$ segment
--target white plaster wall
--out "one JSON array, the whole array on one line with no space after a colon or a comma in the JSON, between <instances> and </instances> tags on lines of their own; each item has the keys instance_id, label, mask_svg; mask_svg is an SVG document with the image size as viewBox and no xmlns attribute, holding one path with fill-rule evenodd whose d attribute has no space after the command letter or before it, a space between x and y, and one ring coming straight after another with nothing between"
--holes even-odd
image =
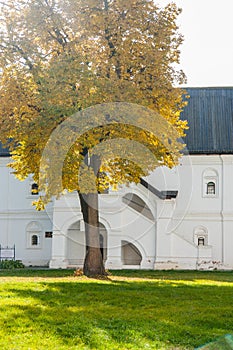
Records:
<instances>
[{"instance_id":1,"label":"white plaster wall","mask_svg":"<svg viewBox=\"0 0 233 350\"><path fill-rule=\"evenodd\" d=\"M122 188L117 192L111 192L100 196L100 221L107 229L108 254L106 264L107 268L123 268L121 241L128 241L135 244L141 253L143 258L141 268L197 268L197 263L202 260L219 262L219 268L233 268L233 188L232 184L233 164L233 155L196 156L183 157L179 166L171 170L166 168L158 169L146 179L159 190L178 190L178 198L171 200L160 200L141 185L133 185L128 188ZM30 178L23 182L17 181L6 166L10 158L0 158L0 184L1 188L0 205L0 244L4 246L16 245L16 258L22 260L28 265L46 265L50 259L50 267L67 267L67 230L74 223L82 218L77 193L68 194L55 201L49 206L45 212L36 212L30 203L37 197L30 195ZM135 193L147 204L155 218L153 222L129 207L122 200L122 196L127 193ZM27 247L26 227L30 221L38 221L42 228L41 244L39 249L31 249ZM218 175L217 196L209 198L203 194L203 174L206 169L213 169ZM208 233L208 246L201 250L194 244L194 229L199 226L205 227ZM44 231L54 231L53 239L45 238Z\"/></svg>"},{"instance_id":2,"label":"white plaster wall","mask_svg":"<svg viewBox=\"0 0 233 350\"><path fill-rule=\"evenodd\" d=\"M169 227L173 234L172 238L171 261L179 262L178 266L181 267L185 265L195 268L195 261L198 257L198 247L193 246L193 234L195 227L204 226L208 232L208 244L211 248L211 257L207 254L206 260L218 262L220 267L229 266L233 267L233 260L231 251L233 247L232 231L233 227L233 188L231 185L231 180L233 172L233 157L230 155L218 156L220 155L189 156L189 161L179 167L183 179L182 184L178 190L179 192L173 217L172 223ZM218 175L217 193L215 197L207 197L203 192L203 174L206 169L212 169L216 171ZM167 170L167 181L168 189L172 189L171 187L173 183L170 179L172 175L170 170ZM192 189L191 192L187 189L188 182ZM192 174L192 181L188 178L188 174ZM190 196L189 203L184 196ZM185 199L187 205L184 207Z\"/></svg>"},{"instance_id":3,"label":"white plaster wall","mask_svg":"<svg viewBox=\"0 0 233 350\"><path fill-rule=\"evenodd\" d=\"M16 179L12 173L12 169L8 168L7 165L11 158L0 158L0 186L1 190L0 203L0 243L2 247L13 247L15 244L16 250L16 259L22 260L25 265L37 265L41 266L48 265L51 255L51 248L52 238L45 238L45 231L52 231L52 210L51 205L47 207L47 211L41 212L36 211L32 206L32 202L38 196L32 196L30 193L30 180L28 179L22 182ZM28 224L33 221L36 221L40 223L41 229L40 246L33 248L28 248L27 235L26 229Z\"/></svg>"},{"instance_id":4,"label":"white plaster wall","mask_svg":"<svg viewBox=\"0 0 233 350\"><path fill-rule=\"evenodd\" d=\"M100 216L107 226L108 238L108 255L106 266L110 268L122 268L121 249L121 241L128 241L135 244L143 256L143 262L141 267L148 268L152 266L156 268L197 268L198 262L218 262L220 266L233 267L232 248L233 211L232 206L233 190L231 186L231 176L233 168L233 156L197 156L183 157L179 166L171 170L166 168L158 169L146 179L159 190L178 190L178 198L171 200L160 200L140 185L133 185L128 188L123 188L117 193L113 192L107 195L100 196ZM65 222L70 224L81 215L76 196L69 195L56 203L54 218L54 224L59 227L67 228ZM122 196L127 193L134 193L144 200L151 210L155 218L154 223L122 202ZM207 168L214 170L218 176L216 197L207 197L203 191L203 174ZM194 242L194 232L196 227L205 227L208 234L208 246L203 248L198 247ZM65 249L63 248L63 258L65 259Z\"/></svg>"}]
</instances>

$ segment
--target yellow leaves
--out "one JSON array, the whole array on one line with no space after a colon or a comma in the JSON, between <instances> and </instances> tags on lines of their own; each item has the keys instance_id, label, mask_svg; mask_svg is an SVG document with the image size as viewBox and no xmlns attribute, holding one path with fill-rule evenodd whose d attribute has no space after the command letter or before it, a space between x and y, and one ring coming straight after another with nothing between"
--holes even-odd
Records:
<instances>
[{"instance_id":1,"label":"yellow leaves","mask_svg":"<svg viewBox=\"0 0 233 350\"><path fill-rule=\"evenodd\" d=\"M32 204L34 207L35 205L36 210L41 211L41 210L45 210L45 206L44 199L40 197L39 198L37 201L33 201Z\"/></svg>"},{"instance_id":2,"label":"yellow leaves","mask_svg":"<svg viewBox=\"0 0 233 350\"><path fill-rule=\"evenodd\" d=\"M92 193L96 193L97 191L97 179L92 168L89 167L84 164L83 163L80 167L78 176L79 186L79 190L80 192L85 194Z\"/></svg>"},{"instance_id":3,"label":"yellow leaves","mask_svg":"<svg viewBox=\"0 0 233 350\"><path fill-rule=\"evenodd\" d=\"M117 191L118 189L118 185L114 183L111 188L112 191Z\"/></svg>"},{"instance_id":4,"label":"yellow leaves","mask_svg":"<svg viewBox=\"0 0 233 350\"><path fill-rule=\"evenodd\" d=\"M30 173L34 173L38 180L41 174L41 185L46 197L40 198L37 204L37 209L43 209L43 203L53 196L59 195L65 189L70 191L79 190L85 193L103 191L110 185L114 189L121 183L138 182L140 177L153 170L155 166L164 165L171 167L177 162L180 149L176 143L174 132L168 141L168 132L157 118L152 122L147 113L137 114L134 108L115 114L111 124L106 124L107 114L111 115L111 111L104 111L102 115L88 116L94 120L101 120L101 124L80 134L62 161L62 182L56 178L56 165L60 161L59 156L53 170L48 177L49 161L46 169L41 169L41 157L52 132L73 114L92 106L113 102L131 103L147 107L159 113L178 136L183 136L187 126L186 122L179 119L180 112L185 104L182 98L183 91L172 86L177 82L181 84L185 78L182 73L173 69L172 63L179 60L180 53L178 49L182 39L176 31L176 19L179 12L175 5L169 5L164 9L158 9L153 1L134 0L130 1L118 0L108 1L108 6L97 0L73 1L51 3L48 8L47 2L36 2L29 0L17 15L13 5L11 12L3 14L5 22L12 30L12 34L5 38L5 60L0 59L0 67L2 78L0 85L0 118L1 140L6 141L8 137L13 137L18 146L14 153L12 166L18 178L23 179ZM83 164L83 155L88 150L89 156L96 155L100 158L100 176L96 177L92 168ZM64 138L68 143L71 136L75 134L76 127L69 132L64 132ZM121 123L121 114L129 115L128 123ZM130 125L131 115L137 120L138 126ZM52 155L57 155L56 142L50 150ZM148 132L155 124L158 131ZM170 143L175 145L172 157ZM16 41L19 49L13 47ZM99 143L105 146L98 148ZM84 121L80 120L79 127Z\"/></svg>"},{"instance_id":5,"label":"yellow leaves","mask_svg":"<svg viewBox=\"0 0 233 350\"><path fill-rule=\"evenodd\" d=\"M91 87L89 91L90 94L93 94L97 92L97 87Z\"/></svg>"}]
</instances>

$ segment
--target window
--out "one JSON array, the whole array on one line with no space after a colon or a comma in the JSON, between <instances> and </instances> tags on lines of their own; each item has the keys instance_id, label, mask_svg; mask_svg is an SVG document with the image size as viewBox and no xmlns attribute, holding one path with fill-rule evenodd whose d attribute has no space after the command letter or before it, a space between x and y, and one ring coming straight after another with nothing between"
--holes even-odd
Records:
<instances>
[{"instance_id":1,"label":"window","mask_svg":"<svg viewBox=\"0 0 233 350\"><path fill-rule=\"evenodd\" d=\"M31 195L38 195L39 193L38 189L38 185L35 183L34 182L31 186Z\"/></svg>"},{"instance_id":2,"label":"window","mask_svg":"<svg viewBox=\"0 0 233 350\"><path fill-rule=\"evenodd\" d=\"M211 181L212 182L208 182L207 185L207 189L206 194L209 195L215 195L215 183Z\"/></svg>"},{"instance_id":3,"label":"window","mask_svg":"<svg viewBox=\"0 0 233 350\"><path fill-rule=\"evenodd\" d=\"M196 245L200 248L204 246L208 246L208 231L206 227L202 226L198 226L194 228L194 235L193 237L195 245Z\"/></svg>"},{"instance_id":4,"label":"window","mask_svg":"<svg viewBox=\"0 0 233 350\"><path fill-rule=\"evenodd\" d=\"M198 237L198 246L204 246L205 244L205 238L203 237Z\"/></svg>"},{"instance_id":5,"label":"window","mask_svg":"<svg viewBox=\"0 0 233 350\"><path fill-rule=\"evenodd\" d=\"M209 169L206 169L203 174L203 197L210 198L217 198L218 196L218 186L219 180L217 171L214 169Z\"/></svg>"},{"instance_id":6,"label":"window","mask_svg":"<svg viewBox=\"0 0 233 350\"><path fill-rule=\"evenodd\" d=\"M54 233L50 231L46 231L45 234L45 238L52 238L53 234Z\"/></svg>"},{"instance_id":7,"label":"window","mask_svg":"<svg viewBox=\"0 0 233 350\"><path fill-rule=\"evenodd\" d=\"M26 245L28 249L41 249L42 247L42 229L39 222L35 221L33 221L29 223L26 228Z\"/></svg>"},{"instance_id":8,"label":"window","mask_svg":"<svg viewBox=\"0 0 233 350\"><path fill-rule=\"evenodd\" d=\"M33 246L37 246L38 244L38 236L36 235L32 235L31 238L31 245Z\"/></svg>"}]
</instances>

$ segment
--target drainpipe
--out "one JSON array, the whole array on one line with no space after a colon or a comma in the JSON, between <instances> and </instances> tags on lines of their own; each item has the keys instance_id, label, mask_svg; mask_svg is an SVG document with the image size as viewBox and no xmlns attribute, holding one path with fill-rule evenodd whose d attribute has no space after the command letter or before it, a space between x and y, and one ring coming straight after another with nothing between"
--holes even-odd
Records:
<instances>
[{"instance_id":1,"label":"drainpipe","mask_svg":"<svg viewBox=\"0 0 233 350\"><path fill-rule=\"evenodd\" d=\"M156 265L157 259L158 248L157 243L158 239L157 241L158 229L158 225L157 210L157 201L156 204L156 208L154 221L155 235L155 248L154 263L154 270Z\"/></svg>"},{"instance_id":2,"label":"drainpipe","mask_svg":"<svg viewBox=\"0 0 233 350\"><path fill-rule=\"evenodd\" d=\"M9 245L9 229L10 211L10 190L11 172L9 168L7 168L7 196L6 205L7 203L6 210L6 214L7 220L6 227L7 235L6 239L7 243L7 248ZM5 163L4 166L6 166Z\"/></svg>"},{"instance_id":3,"label":"drainpipe","mask_svg":"<svg viewBox=\"0 0 233 350\"><path fill-rule=\"evenodd\" d=\"M220 155L221 165L222 169L221 170L221 210L220 214L221 218L221 224L222 246L222 250L221 254L222 254L221 260L224 265L224 163L222 155Z\"/></svg>"}]
</instances>

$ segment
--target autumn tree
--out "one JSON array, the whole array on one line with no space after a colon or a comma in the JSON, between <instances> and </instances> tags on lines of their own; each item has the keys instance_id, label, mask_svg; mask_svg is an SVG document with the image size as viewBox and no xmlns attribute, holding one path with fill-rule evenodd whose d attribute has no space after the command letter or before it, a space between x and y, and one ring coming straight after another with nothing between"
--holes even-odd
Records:
<instances>
[{"instance_id":1,"label":"autumn tree","mask_svg":"<svg viewBox=\"0 0 233 350\"><path fill-rule=\"evenodd\" d=\"M10 147L13 160L10 165L14 170L16 177L23 181L32 172L42 194L36 205L37 209L43 209L45 204L54 196L59 196L65 190L78 192L85 225L87 252L84 265L85 275L105 274L99 245L98 212L98 193L102 193L108 186L115 186L132 182L138 183L141 177L146 175L157 166L164 165L171 167L177 164L182 146L177 139L185 134L186 123L180 120L179 116L184 104L182 97L184 91L176 86L184 82L185 78L183 72L176 69L179 59L179 47L182 42L176 23L180 10L172 3L161 9L150 0L10 0L1 3L1 14L0 72L1 76L0 93L0 117L1 141Z\"/></svg>"}]
</instances>

